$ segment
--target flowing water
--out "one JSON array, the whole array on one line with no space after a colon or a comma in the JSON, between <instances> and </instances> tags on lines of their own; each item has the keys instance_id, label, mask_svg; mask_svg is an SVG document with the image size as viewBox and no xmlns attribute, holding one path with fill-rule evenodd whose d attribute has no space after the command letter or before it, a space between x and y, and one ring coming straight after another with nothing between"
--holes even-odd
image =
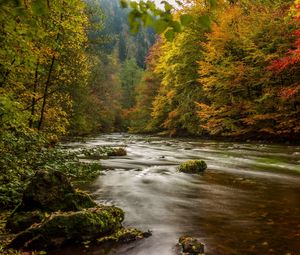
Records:
<instances>
[{"instance_id":1,"label":"flowing water","mask_svg":"<svg viewBox=\"0 0 300 255\"><path fill-rule=\"evenodd\" d=\"M204 243L207 255L243 255L247 254L256 255L270 254L287 255L300 255L300 147L284 145L268 145L252 143L238 143L191 139L171 139L158 137L121 134L101 135L82 143L71 143L66 145L73 147L88 147L100 145L127 146L128 155L124 157L116 157L100 161L106 170L87 188L99 203L112 204L123 208L126 214L125 226L133 226L143 230L151 230L153 235L147 239L112 249L109 254L144 255L171 255L179 254L176 245L179 237L186 234L194 236ZM200 175L190 175L176 172L177 165L189 159L202 159L207 162L208 168L206 172ZM93 247L81 253L73 247L54 254L108 254L97 246Z\"/></svg>"}]
</instances>

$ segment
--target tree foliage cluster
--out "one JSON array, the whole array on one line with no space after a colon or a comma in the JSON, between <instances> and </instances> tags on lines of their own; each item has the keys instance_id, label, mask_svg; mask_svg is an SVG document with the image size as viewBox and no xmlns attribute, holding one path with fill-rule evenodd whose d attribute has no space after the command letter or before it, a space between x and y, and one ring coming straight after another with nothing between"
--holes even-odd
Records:
<instances>
[{"instance_id":1,"label":"tree foliage cluster","mask_svg":"<svg viewBox=\"0 0 300 255\"><path fill-rule=\"evenodd\" d=\"M154 32L150 30L142 30L135 37L130 34L126 18L128 12L120 7L118 1L96 0L85 1L79 0L27 0L25 1L0 1L0 143L0 179L1 207L8 206L17 202L26 180L38 168L53 167L81 177L85 169L87 176L89 171L94 173L98 168L92 165L87 168L75 161L67 167L62 158L68 160L69 156L53 148L63 135L81 135L119 130L124 127L122 109L133 105L134 99L131 89L139 82L144 64L142 60L154 39Z\"/></svg>"},{"instance_id":2,"label":"tree foliage cluster","mask_svg":"<svg viewBox=\"0 0 300 255\"><path fill-rule=\"evenodd\" d=\"M178 10L174 17L186 14L193 18L191 23L171 41L163 35L153 47L148 57L148 67L141 84L137 88L137 103L131 110L132 125L131 130L135 132L161 132L173 135L205 135L244 138L267 139L300 139L300 94L299 83L300 79L299 44L299 1L250 1L246 0L230 1L218 1L218 5L213 8L204 1L200 0L192 0L190 4ZM208 17L207 22L203 22L203 17ZM145 90L145 83L150 83Z\"/></svg>"},{"instance_id":3,"label":"tree foliage cluster","mask_svg":"<svg viewBox=\"0 0 300 255\"><path fill-rule=\"evenodd\" d=\"M71 87L75 89L86 85L89 72L85 49L88 42L86 32L88 25L88 18L84 4L81 0L69 1L53 0L55 1L1 1L0 18L1 27L0 33L0 134L1 174L0 178L1 200L4 204L14 203L16 197L24 184L24 180L33 172L36 160L42 153L44 147L51 146L56 142L59 136L66 134L69 122L69 117L72 111L72 98L69 92Z\"/></svg>"}]
</instances>

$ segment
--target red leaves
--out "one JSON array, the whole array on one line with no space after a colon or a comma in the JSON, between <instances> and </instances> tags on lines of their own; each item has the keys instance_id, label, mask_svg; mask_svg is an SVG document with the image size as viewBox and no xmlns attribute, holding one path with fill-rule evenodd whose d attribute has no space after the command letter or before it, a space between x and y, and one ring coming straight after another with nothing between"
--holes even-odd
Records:
<instances>
[{"instance_id":1,"label":"red leaves","mask_svg":"<svg viewBox=\"0 0 300 255\"><path fill-rule=\"evenodd\" d=\"M289 56L281 58L282 59L272 61L270 66L267 69L271 71L278 72L278 73L284 71L282 70L286 70L289 67L294 65L298 63L300 59L300 55L298 56Z\"/></svg>"},{"instance_id":2,"label":"red leaves","mask_svg":"<svg viewBox=\"0 0 300 255\"><path fill-rule=\"evenodd\" d=\"M271 71L279 73L299 63L300 63L300 29L298 29L293 32L293 36L295 37L295 41L293 45L295 49L291 49L287 52L287 56L281 58L277 60L272 61L270 66L267 69ZM300 4L295 5L297 14L294 18L294 22L297 27L299 27L300 25Z\"/></svg>"}]
</instances>

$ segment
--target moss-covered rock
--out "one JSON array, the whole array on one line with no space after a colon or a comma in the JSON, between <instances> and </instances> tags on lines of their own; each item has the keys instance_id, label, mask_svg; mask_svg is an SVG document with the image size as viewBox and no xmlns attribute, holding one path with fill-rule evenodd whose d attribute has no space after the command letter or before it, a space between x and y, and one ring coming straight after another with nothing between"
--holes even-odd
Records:
<instances>
[{"instance_id":1,"label":"moss-covered rock","mask_svg":"<svg viewBox=\"0 0 300 255\"><path fill-rule=\"evenodd\" d=\"M179 238L179 244L181 248L181 255L204 255L204 245L196 239L192 237L188 236L184 236Z\"/></svg>"},{"instance_id":2,"label":"moss-covered rock","mask_svg":"<svg viewBox=\"0 0 300 255\"><path fill-rule=\"evenodd\" d=\"M39 209L39 210L51 212L58 211L74 211L96 206L96 204L87 194L83 193L78 193L74 188L68 179L66 175L59 171L49 171L41 170L36 172L36 173L27 186L23 194L22 202L14 211L30 211Z\"/></svg>"},{"instance_id":3,"label":"moss-covered rock","mask_svg":"<svg viewBox=\"0 0 300 255\"><path fill-rule=\"evenodd\" d=\"M111 150L107 152L107 155L110 156L125 156L127 155L127 151L123 148L112 148Z\"/></svg>"},{"instance_id":4,"label":"moss-covered rock","mask_svg":"<svg viewBox=\"0 0 300 255\"><path fill-rule=\"evenodd\" d=\"M207 164L202 160L190 160L188 161L183 163L179 166L178 171L181 172L194 174L192 173L200 173L206 170L207 168Z\"/></svg>"},{"instance_id":5,"label":"moss-covered rock","mask_svg":"<svg viewBox=\"0 0 300 255\"><path fill-rule=\"evenodd\" d=\"M112 234L108 236L102 237L96 240L98 244L110 242L115 243L128 243L134 241L140 240L144 238L146 238L152 235L150 231L146 232L143 232L137 229L133 228L120 228L119 230Z\"/></svg>"},{"instance_id":6,"label":"moss-covered rock","mask_svg":"<svg viewBox=\"0 0 300 255\"><path fill-rule=\"evenodd\" d=\"M17 233L25 229L35 223L41 222L44 218L45 212L50 213L58 211L68 212L69 211L78 211L87 208L97 207L97 205L90 197L89 195L81 191L76 191L64 174L58 171L38 171L32 179L25 189L21 203L16 208L8 219L7 221L6 228L12 232Z\"/></svg>"},{"instance_id":7,"label":"moss-covered rock","mask_svg":"<svg viewBox=\"0 0 300 255\"><path fill-rule=\"evenodd\" d=\"M83 158L91 159L95 160L106 159L111 156L126 156L127 154L126 150L124 148L120 147L105 147L101 146L99 147L95 147L83 149L79 153L83 155Z\"/></svg>"},{"instance_id":8,"label":"moss-covered rock","mask_svg":"<svg viewBox=\"0 0 300 255\"><path fill-rule=\"evenodd\" d=\"M92 208L76 212L61 212L55 213L41 223L33 225L29 228L17 235L9 245L9 248L31 250L36 250L53 248L57 248L63 245L71 242L74 243L78 243L99 238L112 233L121 228L121 224L124 219L124 212L119 208L111 206L101 206L97 208Z\"/></svg>"},{"instance_id":9,"label":"moss-covered rock","mask_svg":"<svg viewBox=\"0 0 300 255\"><path fill-rule=\"evenodd\" d=\"M41 222L45 217L44 213L41 212L41 211L36 210L36 211L19 212L11 214L9 217L6 224L6 229L8 229L13 233L18 233L26 229L35 223Z\"/></svg>"},{"instance_id":10,"label":"moss-covered rock","mask_svg":"<svg viewBox=\"0 0 300 255\"><path fill-rule=\"evenodd\" d=\"M65 175L57 171L38 171L25 190L21 204L17 207L7 221L6 228L17 234L8 246L8 248L28 250L47 250L53 248L57 248L69 243L81 243L99 240L98 243L111 242L128 242L138 240L150 235L135 229L124 229L121 224L124 219L124 212L119 208L112 206L97 205L88 195L83 192L75 190L68 180Z\"/></svg>"}]
</instances>

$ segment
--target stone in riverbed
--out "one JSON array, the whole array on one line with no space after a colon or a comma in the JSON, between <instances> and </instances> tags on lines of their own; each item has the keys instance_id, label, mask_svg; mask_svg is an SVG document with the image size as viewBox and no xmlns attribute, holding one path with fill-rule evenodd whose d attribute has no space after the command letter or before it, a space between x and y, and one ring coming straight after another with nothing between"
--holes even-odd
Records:
<instances>
[{"instance_id":1,"label":"stone in riverbed","mask_svg":"<svg viewBox=\"0 0 300 255\"><path fill-rule=\"evenodd\" d=\"M89 196L89 195L81 191L76 191L64 174L58 171L37 171L35 175L25 189L21 203L14 210L7 220L6 228L12 232L17 233L31 226L32 224L41 222L45 217L46 214L58 211L66 212L71 211L77 211L88 208L97 207L97 205Z\"/></svg>"},{"instance_id":2,"label":"stone in riverbed","mask_svg":"<svg viewBox=\"0 0 300 255\"><path fill-rule=\"evenodd\" d=\"M179 244L181 248L181 255L204 255L204 245L196 239L192 237L188 236L184 236L179 238Z\"/></svg>"},{"instance_id":3,"label":"stone in riverbed","mask_svg":"<svg viewBox=\"0 0 300 255\"><path fill-rule=\"evenodd\" d=\"M110 243L128 243L134 241L140 240L144 238L150 237L152 234L150 231L144 232L134 228L120 228L120 229L111 235L99 238L97 241L98 244L109 242Z\"/></svg>"},{"instance_id":4,"label":"stone in riverbed","mask_svg":"<svg viewBox=\"0 0 300 255\"><path fill-rule=\"evenodd\" d=\"M178 169L179 172L194 174L196 173L200 173L204 172L207 168L207 164L202 160L190 160L181 164Z\"/></svg>"},{"instance_id":5,"label":"stone in riverbed","mask_svg":"<svg viewBox=\"0 0 300 255\"><path fill-rule=\"evenodd\" d=\"M100 206L97 208L92 208L76 212L60 212L54 213L48 218L41 223L32 225L31 227L20 233L15 237L9 245L9 248L31 250L37 250L53 248L58 248L65 244L72 242L73 243L80 243L89 240L94 240L101 237L112 234L121 228L121 224L124 219L124 212L119 208L112 206Z\"/></svg>"},{"instance_id":6,"label":"stone in riverbed","mask_svg":"<svg viewBox=\"0 0 300 255\"><path fill-rule=\"evenodd\" d=\"M113 156L126 156L127 154L127 150L122 147L93 147L95 148L85 149L81 150L81 151L84 156L84 158L97 160L102 159L108 159L108 157Z\"/></svg>"},{"instance_id":7,"label":"stone in riverbed","mask_svg":"<svg viewBox=\"0 0 300 255\"><path fill-rule=\"evenodd\" d=\"M95 207L97 204L85 193L76 191L68 179L66 175L59 171L49 171L41 170L36 172L36 173L27 186L23 194L22 202L14 211L25 211L40 210L49 212L60 211L75 211L80 210L86 208Z\"/></svg>"}]
</instances>

